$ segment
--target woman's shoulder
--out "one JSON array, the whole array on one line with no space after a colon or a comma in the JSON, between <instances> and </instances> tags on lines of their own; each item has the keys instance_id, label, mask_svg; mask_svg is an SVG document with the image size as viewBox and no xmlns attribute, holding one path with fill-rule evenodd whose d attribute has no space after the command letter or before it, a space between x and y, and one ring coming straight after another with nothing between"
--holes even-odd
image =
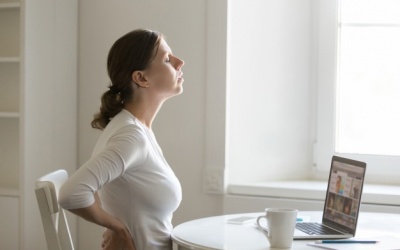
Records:
<instances>
[{"instance_id":1,"label":"woman's shoulder","mask_svg":"<svg viewBox=\"0 0 400 250\"><path fill-rule=\"evenodd\" d=\"M122 108L121 112L111 119L110 123L107 126L105 130L114 130L125 129L132 130L132 129L140 131L144 131L145 129L139 120L128 111Z\"/></svg>"},{"instance_id":2,"label":"woman's shoulder","mask_svg":"<svg viewBox=\"0 0 400 250\"><path fill-rule=\"evenodd\" d=\"M128 148L133 147L138 148L136 147L146 148L148 144L148 137L144 127L136 118L127 111L119 113L111 120L103 131L98 140L95 147L95 151L103 148L107 145L121 145Z\"/></svg>"}]
</instances>

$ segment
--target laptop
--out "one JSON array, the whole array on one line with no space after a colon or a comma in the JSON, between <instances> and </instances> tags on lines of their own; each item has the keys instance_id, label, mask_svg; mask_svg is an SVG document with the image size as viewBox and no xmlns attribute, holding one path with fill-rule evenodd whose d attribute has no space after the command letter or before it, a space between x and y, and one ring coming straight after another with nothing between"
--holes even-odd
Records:
<instances>
[{"instance_id":1,"label":"laptop","mask_svg":"<svg viewBox=\"0 0 400 250\"><path fill-rule=\"evenodd\" d=\"M322 222L297 222L294 234L294 239L337 239L350 238L355 236L360 207L360 204L366 169L366 163L337 156L332 156L331 166L328 184L323 213Z\"/></svg>"}]
</instances>

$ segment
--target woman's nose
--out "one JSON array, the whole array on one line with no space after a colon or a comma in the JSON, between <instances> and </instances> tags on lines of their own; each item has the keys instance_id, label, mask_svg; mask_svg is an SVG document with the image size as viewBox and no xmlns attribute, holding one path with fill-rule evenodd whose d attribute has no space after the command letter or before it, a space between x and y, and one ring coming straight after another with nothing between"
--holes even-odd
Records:
<instances>
[{"instance_id":1,"label":"woman's nose","mask_svg":"<svg viewBox=\"0 0 400 250\"><path fill-rule=\"evenodd\" d=\"M178 70L179 69L183 67L185 63L184 61L178 58L176 58L177 60L176 66Z\"/></svg>"}]
</instances>

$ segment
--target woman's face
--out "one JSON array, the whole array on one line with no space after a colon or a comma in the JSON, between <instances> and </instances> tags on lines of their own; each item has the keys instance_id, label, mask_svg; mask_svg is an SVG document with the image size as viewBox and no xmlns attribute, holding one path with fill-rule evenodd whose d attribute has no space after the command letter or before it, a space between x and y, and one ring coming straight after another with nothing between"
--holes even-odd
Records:
<instances>
[{"instance_id":1,"label":"woman's face","mask_svg":"<svg viewBox=\"0 0 400 250\"><path fill-rule=\"evenodd\" d=\"M155 57L150 64L148 68L144 70L147 80L149 84L149 90L153 92L156 96L161 98L164 100L175 95L181 94L183 90L182 86L184 79L182 78L183 74L181 69L184 64L184 61L173 55L170 48L164 39L161 39L157 53Z\"/></svg>"}]
</instances>

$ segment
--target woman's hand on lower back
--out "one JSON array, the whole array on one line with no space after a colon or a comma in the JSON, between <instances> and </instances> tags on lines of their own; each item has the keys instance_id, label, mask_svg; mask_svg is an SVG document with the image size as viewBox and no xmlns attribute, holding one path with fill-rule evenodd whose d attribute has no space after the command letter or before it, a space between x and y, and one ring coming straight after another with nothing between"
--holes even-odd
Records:
<instances>
[{"instance_id":1,"label":"woman's hand on lower back","mask_svg":"<svg viewBox=\"0 0 400 250\"><path fill-rule=\"evenodd\" d=\"M133 241L129 232L127 229L123 230L119 232L115 232L107 228L103 234L103 240L101 245L102 249L103 250L136 250L135 245L134 247Z\"/></svg>"}]
</instances>

